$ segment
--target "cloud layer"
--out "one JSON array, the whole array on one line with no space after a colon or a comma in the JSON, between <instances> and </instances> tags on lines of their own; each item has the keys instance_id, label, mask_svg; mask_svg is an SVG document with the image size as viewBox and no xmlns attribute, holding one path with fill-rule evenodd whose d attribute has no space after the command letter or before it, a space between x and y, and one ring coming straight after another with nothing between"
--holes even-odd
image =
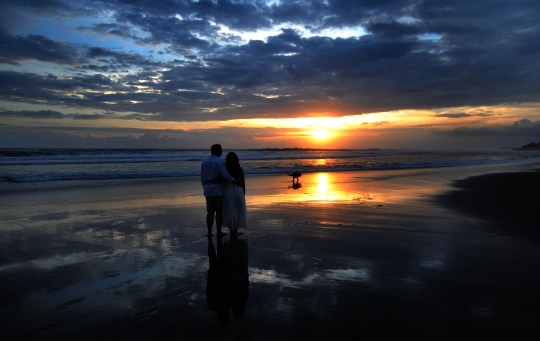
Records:
<instances>
[{"instance_id":1,"label":"cloud layer","mask_svg":"<svg viewBox=\"0 0 540 341\"><path fill-rule=\"evenodd\" d=\"M112 113L109 117L154 121L206 121L266 117L279 118L312 115L339 116L407 109L428 109L540 102L540 44L540 3L536 0L495 0L488 2L477 0L378 0L236 1L54 0L49 1L31 0L27 1L3 1L0 5L0 18L4 24L0 28L0 102L52 106L35 112L14 109L4 104L2 116L23 117L97 119L105 116L57 113L52 107L68 108L70 112L89 110ZM482 116L459 112L448 112L437 117L456 119Z\"/></svg>"}]
</instances>

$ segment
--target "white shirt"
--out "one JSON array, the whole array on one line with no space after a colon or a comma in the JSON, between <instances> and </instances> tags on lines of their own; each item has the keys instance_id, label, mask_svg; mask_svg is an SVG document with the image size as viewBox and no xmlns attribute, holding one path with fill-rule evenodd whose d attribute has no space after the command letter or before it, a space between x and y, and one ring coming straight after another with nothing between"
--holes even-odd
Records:
<instances>
[{"instance_id":1,"label":"white shirt","mask_svg":"<svg viewBox=\"0 0 540 341\"><path fill-rule=\"evenodd\" d=\"M218 196L223 195L224 191L224 182L216 183L210 183L204 184L205 180L208 180L216 178L220 175L225 181L230 182L234 182L235 180L226 170L225 162L221 158L216 155L212 155L207 158L201 163L201 182L204 188L204 195L207 197Z\"/></svg>"}]
</instances>

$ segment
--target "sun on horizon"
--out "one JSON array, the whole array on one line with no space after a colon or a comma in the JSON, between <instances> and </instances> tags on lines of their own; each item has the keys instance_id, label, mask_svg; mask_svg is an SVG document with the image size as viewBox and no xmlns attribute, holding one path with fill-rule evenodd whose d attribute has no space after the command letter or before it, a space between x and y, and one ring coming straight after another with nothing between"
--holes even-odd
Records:
<instances>
[{"instance_id":1,"label":"sun on horizon","mask_svg":"<svg viewBox=\"0 0 540 341\"><path fill-rule=\"evenodd\" d=\"M325 129L314 129L309 132L309 133L312 138L318 140L325 140L333 136L333 134L329 131Z\"/></svg>"}]
</instances>

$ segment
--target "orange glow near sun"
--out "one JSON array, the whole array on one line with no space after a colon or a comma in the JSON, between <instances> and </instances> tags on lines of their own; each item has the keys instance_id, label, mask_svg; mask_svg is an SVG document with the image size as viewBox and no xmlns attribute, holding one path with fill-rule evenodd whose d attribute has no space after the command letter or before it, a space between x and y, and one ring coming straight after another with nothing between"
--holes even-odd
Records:
<instances>
[{"instance_id":1,"label":"orange glow near sun","mask_svg":"<svg viewBox=\"0 0 540 341\"><path fill-rule=\"evenodd\" d=\"M305 116L272 118L271 114L256 118L242 118L227 120L197 121L152 121L150 114L148 120L140 120L126 119L133 113L128 113L95 120L69 119L73 127L126 128L152 130L163 136L173 135L175 130L188 134L212 134L211 130L230 129L253 139L253 146L265 146L323 148L348 148L362 146L363 142L381 140L390 131L398 131L402 127L408 134L412 131L441 130L439 131L451 130L462 126L481 127L493 125L509 125L520 119L539 120L532 108L540 108L540 104L535 106L497 107L475 107L443 108L435 110L402 110L341 116L330 116L323 112L305 112ZM35 119L20 119L19 126L32 127L36 125ZM114 136L105 131L99 136L97 132L92 135L98 137Z\"/></svg>"},{"instance_id":2,"label":"orange glow near sun","mask_svg":"<svg viewBox=\"0 0 540 341\"><path fill-rule=\"evenodd\" d=\"M334 136L328 130L322 129L314 129L309 132L312 138L319 140L324 140L328 138Z\"/></svg>"}]
</instances>

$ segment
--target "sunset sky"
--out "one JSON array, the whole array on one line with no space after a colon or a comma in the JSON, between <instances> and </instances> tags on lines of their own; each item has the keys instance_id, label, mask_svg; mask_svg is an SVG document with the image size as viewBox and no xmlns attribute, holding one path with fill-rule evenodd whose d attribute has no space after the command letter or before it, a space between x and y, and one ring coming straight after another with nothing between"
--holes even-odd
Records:
<instances>
[{"instance_id":1,"label":"sunset sky","mask_svg":"<svg viewBox=\"0 0 540 341\"><path fill-rule=\"evenodd\" d=\"M0 147L117 147L148 148L207 148L213 143L221 143L226 148L368 148L491 149L513 147L540 140L540 0L314 0L310 1L70 0L0 0Z\"/></svg>"}]
</instances>

